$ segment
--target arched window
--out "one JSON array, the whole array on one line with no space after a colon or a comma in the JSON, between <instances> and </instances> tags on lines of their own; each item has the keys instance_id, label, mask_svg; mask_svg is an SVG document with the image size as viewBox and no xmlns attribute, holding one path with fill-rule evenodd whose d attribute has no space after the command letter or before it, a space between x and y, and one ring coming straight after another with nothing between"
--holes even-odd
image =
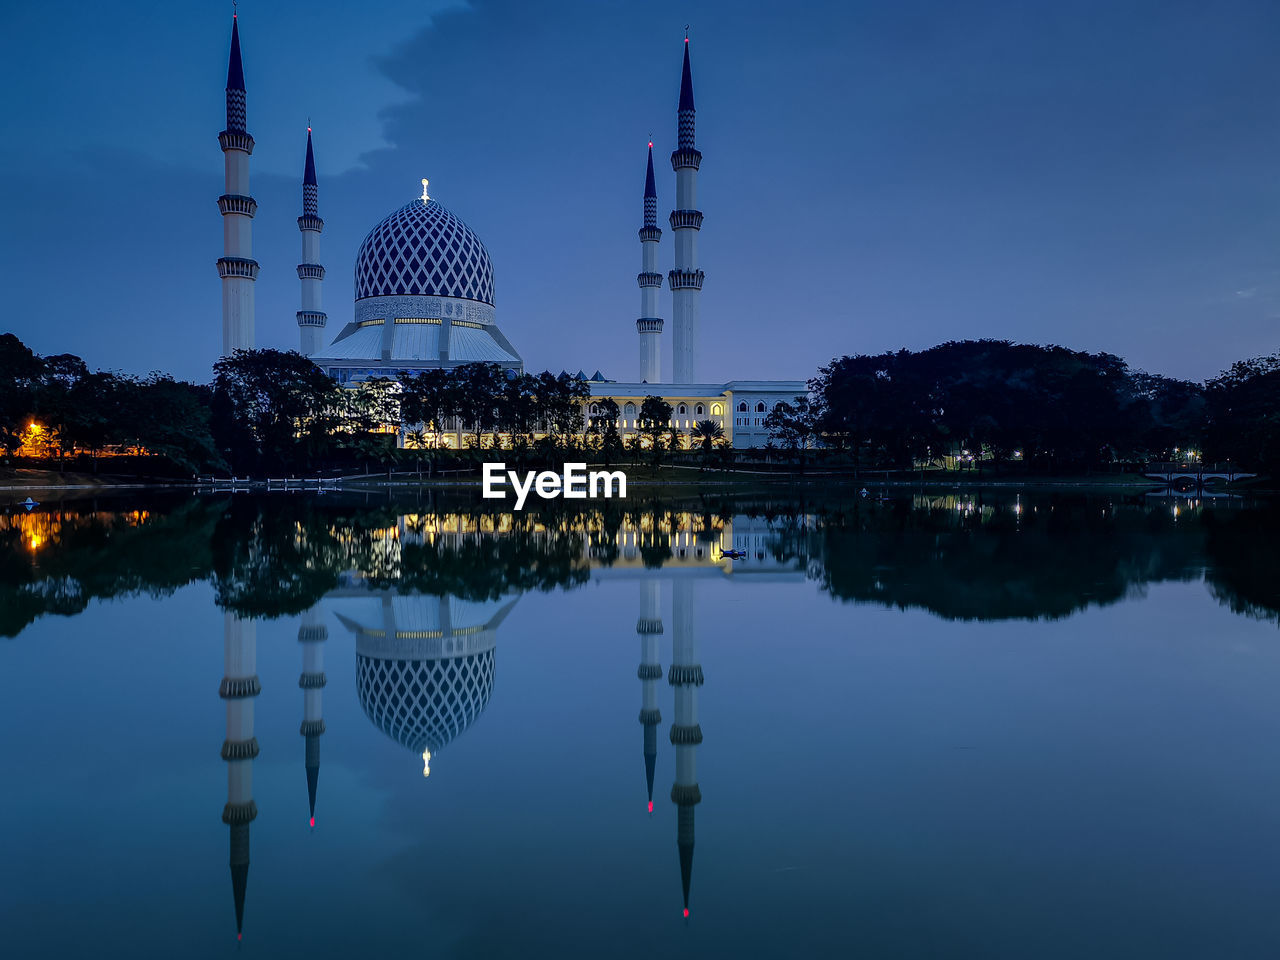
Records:
<instances>
[{"instance_id":1,"label":"arched window","mask_svg":"<svg viewBox=\"0 0 1280 960\"><path fill-rule=\"evenodd\" d=\"M599 409L598 405L593 403L590 407L590 415L594 416L599 414Z\"/></svg>"},{"instance_id":2,"label":"arched window","mask_svg":"<svg viewBox=\"0 0 1280 960\"><path fill-rule=\"evenodd\" d=\"M740 402L738 406L738 411L742 413L747 412L748 408L746 402Z\"/></svg>"},{"instance_id":3,"label":"arched window","mask_svg":"<svg viewBox=\"0 0 1280 960\"><path fill-rule=\"evenodd\" d=\"M682 403L678 407L678 411L677 411L679 415L686 415L687 411L686 405Z\"/></svg>"},{"instance_id":4,"label":"arched window","mask_svg":"<svg viewBox=\"0 0 1280 960\"><path fill-rule=\"evenodd\" d=\"M764 413L766 408L764 402L758 402L756 406L756 412L760 413Z\"/></svg>"},{"instance_id":5,"label":"arched window","mask_svg":"<svg viewBox=\"0 0 1280 960\"><path fill-rule=\"evenodd\" d=\"M695 416L703 416L705 411L704 412L704 407L701 403L695 406Z\"/></svg>"},{"instance_id":6,"label":"arched window","mask_svg":"<svg viewBox=\"0 0 1280 960\"><path fill-rule=\"evenodd\" d=\"M721 405L717 403L712 405L711 410L711 414L718 417L723 415L723 409Z\"/></svg>"},{"instance_id":7,"label":"arched window","mask_svg":"<svg viewBox=\"0 0 1280 960\"><path fill-rule=\"evenodd\" d=\"M624 408L624 416L628 418L633 418L636 414L636 406L632 403L627 403Z\"/></svg>"}]
</instances>

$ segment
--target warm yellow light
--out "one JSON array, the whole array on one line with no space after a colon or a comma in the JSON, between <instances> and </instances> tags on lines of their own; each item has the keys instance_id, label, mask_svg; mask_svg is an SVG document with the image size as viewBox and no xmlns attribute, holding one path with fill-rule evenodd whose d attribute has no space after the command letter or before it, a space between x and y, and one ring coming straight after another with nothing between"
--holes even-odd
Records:
<instances>
[{"instance_id":1,"label":"warm yellow light","mask_svg":"<svg viewBox=\"0 0 1280 960\"><path fill-rule=\"evenodd\" d=\"M37 550L44 544L44 538L39 533L31 532L29 546L32 551Z\"/></svg>"},{"instance_id":2,"label":"warm yellow light","mask_svg":"<svg viewBox=\"0 0 1280 960\"><path fill-rule=\"evenodd\" d=\"M429 762L431 757L430 749L424 749L422 755L423 765L423 777L425 778L430 776Z\"/></svg>"}]
</instances>

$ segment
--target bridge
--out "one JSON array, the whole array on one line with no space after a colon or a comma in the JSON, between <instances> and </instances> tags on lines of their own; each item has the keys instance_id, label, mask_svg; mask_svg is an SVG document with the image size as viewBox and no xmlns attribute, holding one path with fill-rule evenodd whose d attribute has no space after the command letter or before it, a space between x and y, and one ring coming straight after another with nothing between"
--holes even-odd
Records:
<instances>
[{"instance_id":1,"label":"bridge","mask_svg":"<svg viewBox=\"0 0 1280 960\"><path fill-rule=\"evenodd\" d=\"M1151 462L1143 471L1144 475L1156 480L1163 481L1170 486L1181 483L1193 483L1198 486L1217 481L1229 482L1255 477L1256 473L1241 471L1236 465L1229 462L1212 464L1199 462Z\"/></svg>"}]
</instances>

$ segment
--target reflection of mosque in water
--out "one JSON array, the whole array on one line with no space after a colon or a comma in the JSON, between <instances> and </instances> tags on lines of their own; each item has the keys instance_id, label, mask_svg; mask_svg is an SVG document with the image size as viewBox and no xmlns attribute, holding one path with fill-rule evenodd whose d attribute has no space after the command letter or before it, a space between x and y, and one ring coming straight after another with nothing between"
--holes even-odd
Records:
<instances>
[{"instance_id":1,"label":"reflection of mosque in water","mask_svg":"<svg viewBox=\"0 0 1280 960\"><path fill-rule=\"evenodd\" d=\"M665 679L673 692L673 722L667 735L675 753L675 776L669 797L677 808L677 836L684 916L688 918L694 847L694 809L702 800L696 769L697 749L703 738L698 716L698 689L704 682L693 622L694 586L700 577L750 573L765 579L804 579L793 563L772 559L769 524L741 517L714 525L686 513L622 524L617 533L618 550L607 562L597 559L589 539L581 559L596 580L633 579L639 582L640 606L636 629L640 639L641 722L649 814L654 811L653 788L658 756L659 692L663 675L659 647L664 631L662 595L664 582L672 585L672 660ZM472 725L488 705L495 685L497 630L519 601L517 594L484 601L371 589L363 572L351 572L324 599L343 609L334 615L355 639L357 698L366 715L380 731L421 758L423 777L431 774L431 760ZM250 857L250 824L258 815L252 788L252 763L261 750L254 734L254 700L262 690L256 668L256 624L228 613L224 615L224 676L218 692L226 703L227 730L221 753L228 769L228 798L221 817L230 828L230 861L237 936L242 932ZM329 634L319 605L303 614L297 636L302 649L303 720L301 724L310 826L315 827L325 684L322 653ZM396 567L401 544L439 539L460 542L484 534L502 536L501 521L490 526L463 517L401 517L397 526L380 531L379 577ZM732 549L749 555L746 560L732 561L723 555ZM661 570L653 561L657 547Z\"/></svg>"}]
</instances>

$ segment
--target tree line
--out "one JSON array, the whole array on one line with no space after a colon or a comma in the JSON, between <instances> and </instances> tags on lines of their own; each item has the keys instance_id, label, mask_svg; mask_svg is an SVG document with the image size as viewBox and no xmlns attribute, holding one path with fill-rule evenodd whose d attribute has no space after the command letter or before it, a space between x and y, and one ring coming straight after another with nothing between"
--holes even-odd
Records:
<instances>
[{"instance_id":1,"label":"tree line","mask_svg":"<svg viewBox=\"0 0 1280 960\"><path fill-rule=\"evenodd\" d=\"M817 445L843 453L855 463L906 469L945 462L980 467L984 461L998 469L1015 461L1052 471L1165 460L1229 461L1270 472L1280 471L1280 355L1240 362L1219 376L1201 384L1134 370L1115 355L991 340L947 342L925 350L841 357L820 369L810 383L810 396L777 408L768 422L780 444L794 451Z\"/></svg>"},{"instance_id":2,"label":"tree line","mask_svg":"<svg viewBox=\"0 0 1280 960\"><path fill-rule=\"evenodd\" d=\"M620 433L618 404L606 398L591 401L588 382L563 374L515 374L484 363L423 372L402 379L371 378L354 387L340 385L300 354L268 349L241 351L217 361L211 385L186 383L157 372L143 378L107 371L93 372L75 355L37 356L10 333L0 336L0 445L9 456L38 444L49 457L142 450L186 472L300 472L358 466L431 465L475 458L466 451L504 445L512 458L547 461L577 453L610 463L626 456L660 458L688 446L727 462L748 452L725 450L725 430L713 420L700 421L685 435L673 425L671 406L659 396L644 397L632 433ZM1218 377L1198 383L1136 371L1115 355L991 340L946 342L926 350L843 356L820 368L805 395L777 405L764 421L772 440L763 454L800 462L819 456L833 466L915 469L930 465L1006 469L1015 463L1051 472L1190 458L1211 462L1231 461L1242 469L1280 473L1280 354L1238 362ZM446 434L453 449L440 449Z\"/></svg>"}]
</instances>

